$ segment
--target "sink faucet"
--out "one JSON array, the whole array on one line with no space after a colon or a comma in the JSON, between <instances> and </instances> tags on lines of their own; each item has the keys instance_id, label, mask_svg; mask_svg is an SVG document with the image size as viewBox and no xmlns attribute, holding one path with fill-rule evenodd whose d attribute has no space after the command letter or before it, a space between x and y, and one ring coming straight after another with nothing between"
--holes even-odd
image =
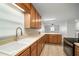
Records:
<instances>
[{"instance_id":1,"label":"sink faucet","mask_svg":"<svg viewBox=\"0 0 79 59\"><path fill-rule=\"evenodd\" d=\"M21 27L17 27L16 30L16 36L18 39L18 29L20 29L21 31L21 37L23 35L22 31L22 28ZM17 40L17 39L16 38L16 40Z\"/></svg>"}]
</instances>

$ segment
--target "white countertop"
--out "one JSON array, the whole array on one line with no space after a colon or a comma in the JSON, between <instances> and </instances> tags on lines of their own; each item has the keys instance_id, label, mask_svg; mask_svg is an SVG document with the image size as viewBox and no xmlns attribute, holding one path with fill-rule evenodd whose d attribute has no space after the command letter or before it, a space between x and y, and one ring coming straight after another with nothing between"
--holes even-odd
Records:
<instances>
[{"instance_id":1,"label":"white countertop","mask_svg":"<svg viewBox=\"0 0 79 59\"><path fill-rule=\"evenodd\" d=\"M61 34L59 33L42 33L45 34Z\"/></svg>"},{"instance_id":2,"label":"white countertop","mask_svg":"<svg viewBox=\"0 0 79 59\"><path fill-rule=\"evenodd\" d=\"M42 34L35 36L26 37L26 38L18 40L18 41L13 42L0 46L0 56L14 56L15 55L24 49L27 48L36 41L40 39L40 38L46 34L61 34L59 33L42 33Z\"/></svg>"},{"instance_id":3,"label":"white countertop","mask_svg":"<svg viewBox=\"0 0 79 59\"><path fill-rule=\"evenodd\" d=\"M77 46L79 46L79 43L73 43Z\"/></svg>"},{"instance_id":4,"label":"white countertop","mask_svg":"<svg viewBox=\"0 0 79 59\"><path fill-rule=\"evenodd\" d=\"M13 42L0 46L0 57L1 55L8 56L14 56L15 55L19 52L28 47L36 41L40 39L38 38L40 38L46 34L40 34L40 35L29 37L23 39Z\"/></svg>"}]
</instances>

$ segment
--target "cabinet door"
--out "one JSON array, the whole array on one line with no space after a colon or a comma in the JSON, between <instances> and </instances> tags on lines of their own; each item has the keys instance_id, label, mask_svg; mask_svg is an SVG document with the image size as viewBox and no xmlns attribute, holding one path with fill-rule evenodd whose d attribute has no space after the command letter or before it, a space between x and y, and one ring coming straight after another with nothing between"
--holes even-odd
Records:
<instances>
[{"instance_id":1,"label":"cabinet door","mask_svg":"<svg viewBox=\"0 0 79 59\"><path fill-rule=\"evenodd\" d=\"M30 28L30 14L28 13L24 13L24 28Z\"/></svg>"},{"instance_id":2,"label":"cabinet door","mask_svg":"<svg viewBox=\"0 0 79 59\"><path fill-rule=\"evenodd\" d=\"M44 45L44 37L42 37L41 40L41 51L43 49Z\"/></svg>"},{"instance_id":3,"label":"cabinet door","mask_svg":"<svg viewBox=\"0 0 79 59\"><path fill-rule=\"evenodd\" d=\"M41 20L40 16L38 12L36 12L36 28L39 28L37 29L41 28Z\"/></svg>"},{"instance_id":4,"label":"cabinet door","mask_svg":"<svg viewBox=\"0 0 79 59\"><path fill-rule=\"evenodd\" d=\"M37 55L39 56L40 55L41 47L40 41L38 41L38 45L37 49L38 49Z\"/></svg>"},{"instance_id":5,"label":"cabinet door","mask_svg":"<svg viewBox=\"0 0 79 59\"><path fill-rule=\"evenodd\" d=\"M62 42L62 35L57 35L58 39L58 44L61 44Z\"/></svg>"},{"instance_id":6,"label":"cabinet door","mask_svg":"<svg viewBox=\"0 0 79 59\"><path fill-rule=\"evenodd\" d=\"M49 43L49 35L47 33L45 36L46 43Z\"/></svg>"},{"instance_id":7,"label":"cabinet door","mask_svg":"<svg viewBox=\"0 0 79 59\"><path fill-rule=\"evenodd\" d=\"M38 44L38 55L40 55L42 50L42 41L43 40L39 39Z\"/></svg>"},{"instance_id":8,"label":"cabinet door","mask_svg":"<svg viewBox=\"0 0 79 59\"><path fill-rule=\"evenodd\" d=\"M37 54L36 49L32 51L31 52L31 56L37 56L37 55L36 52Z\"/></svg>"},{"instance_id":9,"label":"cabinet door","mask_svg":"<svg viewBox=\"0 0 79 59\"><path fill-rule=\"evenodd\" d=\"M39 19L37 11L36 13L36 28L40 27L39 26Z\"/></svg>"},{"instance_id":10,"label":"cabinet door","mask_svg":"<svg viewBox=\"0 0 79 59\"><path fill-rule=\"evenodd\" d=\"M75 46L75 50L74 53L75 51L75 56L79 56L79 46Z\"/></svg>"},{"instance_id":11,"label":"cabinet door","mask_svg":"<svg viewBox=\"0 0 79 59\"><path fill-rule=\"evenodd\" d=\"M52 42L56 44L57 42L58 44L58 36L57 35L53 35L52 38L53 39Z\"/></svg>"},{"instance_id":12,"label":"cabinet door","mask_svg":"<svg viewBox=\"0 0 79 59\"><path fill-rule=\"evenodd\" d=\"M31 18L30 23L31 21L30 25L31 23L31 28L36 28L36 11L34 7L32 7L31 10Z\"/></svg>"},{"instance_id":13,"label":"cabinet door","mask_svg":"<svg viewBox=\"0 0 79 59\"><path fill-rule=\"evenodd\" d=\"M38 20L39 22L38 23L38 27L41 28L41 16L39 14L38 18L39 16Z\"/></svg>"},{"instance_id":14,"label":"cabinet door","mask_svg":"<svg viewBox=\"0 0 79 59\"><path fill-rule=\"evenodd\" d=\"M37 56L37 42L35 42L35 43L31 45L31 56Z\"/></svg>"},{"instance_id":15,"label":"cabinet door","mask_svg":"<svg viewBox=\"0 0 79 59\"><path fill-rule=\"evenodd\" d=\"M43 36L42 39L42 45L43 43L42 48L45 46L46 40L46 36Z\"/></svg>"},{"instance_id":16,"label":"cabinet door","mask_svg":"<svg viewBox=\"0 0 79 59\"><path fill-rule=\"evenodd\" d=\"M25 49L17 54L16 56L30 56L30 48L26 48L28 49Z\"/></svg>"},{"instance_id":17,"label":"cabinet door","mask_svg":"<svg viewBox=\"0 0 79 59\"><path fill-rule=\"evenodd\" d=\"M49 43L57 43L58 40L57 35L49 35Z\"/></svg>"}]
</instances>

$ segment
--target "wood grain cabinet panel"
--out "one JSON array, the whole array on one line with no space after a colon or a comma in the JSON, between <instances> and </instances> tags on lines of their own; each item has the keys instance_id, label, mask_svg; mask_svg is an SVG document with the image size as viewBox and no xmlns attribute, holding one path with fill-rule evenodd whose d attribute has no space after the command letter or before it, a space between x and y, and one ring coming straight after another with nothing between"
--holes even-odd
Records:
<instances>
[{"instance_id":1,"label":"wood grain cabinet panel","mask_svg":"<svg viewBox=\"0 0 79 59\"><path fill-rule=\"evenodd\" d=\"M38 52L37 51L38 56L39 56L41 52L42 48L42 43L40 38L38 41L38 48L37 46Z\"/></svg>"},{"instance_id":2,"label":"wood grain cabinet panel","mask_svg":"<svg viewBox=\"0 0 79 59\"><path fill-rule=\"evenodd\" d=\"M38 11L35 9L35 7L31 4L31 9L30 9L30 17L27 15L27 12L25 13L24 20L25 20L25 25L26 25L25 28L32 28L32 29L38 29L41 28L41 21L40 21L41 20L40 14L38 13ZM26 24L29 24L29 25L26 25ZM28 21L30 21L30 23ZM29 20L27 21L27 20ZM27 4L28 5L28 4ZM29 18L29 19L28 18Z\"/></svg>"},{"instance_id":3,"label":"wood grain cabinet panel","mask_svg":"<svg viewBox=\"0 0 79 59\"><path fill-rule=\"evenodd\" d=\"M16 5L17 5L25 11L23 12L27 12L30 13L31 5L31 3L16 3Z\"/></svg>"},{"instance_id":4,"label":"wood grain cabinet panel","mask_svg":"<svg viewBox=\"0 0 79 59\"><path fill-rule=\"evenodd\" d=\"M37 11L36 12L36 28L39 28L37 29L41 28L41 17Z\"/></svg>"},{"instance_id":5,"label":"wood grain cabinet panel","mask_svg":"<svg viewBox=\"0 0 79 59\"><path fill-rule=\"evenodd\" d=\"M31 3L23 3L28 9L30 12L32 5Z\"/></svg>"},{"instance_id":6,"label":"wood grain cabinet panel","mask_svg":"<svg viewBox=\"0 0 79 59\"><path fill-rule=\"evenodd\" d=\"M35 42L35 43L31 45L31 56L37 56L37 42Z\"/></svg>"},{"instance_id":7,"label":"wood grain cabinet panel","mask_svg":"<svg viewBox=\"0 0 79 59\"><path fill-rule=\"evenodd\" d=\"M46 43L49 43L49 35L47 34L45 34Z\"/></svg>"},{"instance_id":8,"label":"wood grain cabinet panel","mask_svg":"<svg viewBox=\"0 0 79 59\"><path fill-rule=\"evenodd\" d=\"M49 35L49 43L55 43L56 45L57 41L57 36L55 35Z\"/></svg>"},{"instance_id":9,"label":"wood grain cabinet panel","mask_svg":"<svg viewBox=\"0 0 79 59\"><path fill-rule=\"evenodd\" d=\"M30 56L30 49L26 49L20 56Z\"/></svg>"},{"instance_id":10,"label":"wood grain cabinet panel","mask_svg":"<svg viewBox=\"0 0 79 59\"><path fill-rule=\"evenodd\" d=\"M31 10L31 22L30 25L31 23L31 28L36 28L36 11L34 7L32 7Z\"/></svg>"},{"instance_id":11,"label":"wood grain cabinet panel","mask_svg":"<svg viewBox=\"0 0 79 59\"><path fill-rule=\"evenodd\" d=\"M75 56L79 56L79 46L75 46Z\"/></svg>"},{"instance_id":12,"label":"wood grain cabinet panel","mask_svg":"<svg viewBox=\"0 0 79 59\"><path fill-rule=\"evenodd\" d=\"M61 44L62 40L62 35L60 34L48 34L47 37L46 42L49 43L57 44Z\"/></svg>"},{"instance_id":13,"label":"wood grain cabinet panel","mask_svg":"<svg viewBox=\"0 0 79 59\"><path fill-rule=\"evenodd\" d=\"M31 56L37 56L37 50L36 49L32 51L31 52Z\"/></svg>"},{"instance_id":14,"label":"wood grain cabinet panel","mask_svg":"<svg viewBox=\"0 0 79 59\"><path fill-rule=\"evenodd\" d=\"M45 45L46 40L44 35L43 37L38 40L38 54L37 52L38 56L41 54L42 50Z\"/></svg>"},{"instance_id":15,"label":"wood grain cabinet panel","mask_svg":"<svg viewBox=\"0 0 79 59\"><path fill-rule=\"evenodd\" d=\"M40 55L43 47L43 43L41 37L40 40L38 42L38 55Z\"/></svg>"},{"instance_id":16,"label":"wood grain cabinet panel","mask_svg":"<svg viewBox=\"0 0 79 59\"><path fill-rule=\"evenodd\" d=\"M58 40L57 43L60 44L62 43L62 35L57 35L58 39L57 37Z\"/></svg>"},{"instance_id":17,"label":"wood grain cabinet panel","mask_svg":"<svg viewBox=\"0 0 79 59\"><path fill-rule=\"evenodd\" d=\"M30 48L28 48L23 50L17 54L15 55L18 56L30 56Z\"/></svg>"}]
</instances>

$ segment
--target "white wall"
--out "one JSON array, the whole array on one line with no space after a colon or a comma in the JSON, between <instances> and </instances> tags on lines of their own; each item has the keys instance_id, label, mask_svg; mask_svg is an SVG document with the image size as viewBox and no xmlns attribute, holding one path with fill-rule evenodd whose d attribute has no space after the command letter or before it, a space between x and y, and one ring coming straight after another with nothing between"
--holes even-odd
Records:
<instances>
[{"instance_id":1,"label":"white wall","mask_svg":"<svg viewBox=\"0 0 79 59\"><path fill-rule=\"evenodd\" d=\"M76 32L76 28L75 23L76 25L75 21L68 21L67 23L68 35L66 36L75 38Z\"/></svg>"},{"instance_id":2,"label":"white wall","mask_svg":"<svg viewBox=\"0 0 79 59\"><path fill-rule=\"evenodd\" d=\"M44 33L45 32L45 26L44 26L44 23L41 21L41 29L37 30L40 31L41 33ZM42 20L42 19L41 19Z\"/></svg>"},{"instance_id":3,"label":"white wall","mask_svg":"<svg viewBox=\"0 0 79 59\"><path fill-rule=\"evenodd\" d=\"M60 28L60 33L63 34L64 37L70 37L75 38L76 37L77 38L78 37L79 29L79 21L75 22L75 20L71 20L73 21L69 20L69 21L67 21L64 23L65 22L61 23Z\"/></svg>"},{"instance_id":4,"label":"white wall","mask_svg":"<svg viewBox=\"0 0 79 59\"><path fill-rule=\"evenodd\" d=\"M3 37L9 36L16 35L16 28L18 27L22 27L23 29L23 23L24 25L23 21L24 23L24 16L22 12L12 5L10 4L0 4L0 38Z\"/></svg>"},{"instance_id":5,"label":"white wall","mask_svg":"<svg viewBox=\"0 0 79 59\"><path fill-rule=\"evenodd\" d=\"M76 36L75 34L76 38L78 38L79 28L79 20L75 22L76 24L75 23L76 28L75 26L76 30L76 34L75 32Z\"/></svg>"},{"instance_id":6,"label":"white wall","mask_svg":"<svg viewBox=\"0 0 79 59\"><path fill-rule=\"evenodd\" d=\"M52 23L51 25L47 24L46 26L45 24L45 32L48 33L58 33L59 31L59 26L58 25L54 25L55 30L53 31L52 32L50 28L52 27Z\"/></svg>"},{"instance_id":7,"label":"white wall","mask_svg":"<svg viewBox=\"0 0 79 59\"><path fill-rule=\"evenodd\" d=\"M65 38L67 35L67 23L66 22L62 22L59 26L59 31Z\"/></svg>"}]
</instances>

